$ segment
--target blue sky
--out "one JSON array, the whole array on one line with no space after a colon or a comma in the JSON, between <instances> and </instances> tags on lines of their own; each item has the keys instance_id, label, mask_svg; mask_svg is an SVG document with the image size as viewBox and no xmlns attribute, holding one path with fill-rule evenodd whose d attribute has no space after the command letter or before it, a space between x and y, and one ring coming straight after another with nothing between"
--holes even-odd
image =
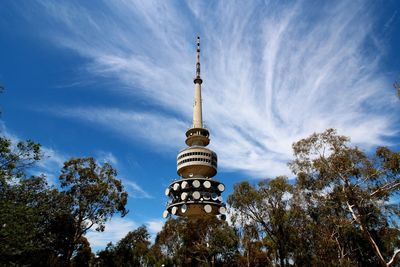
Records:
<instances>
[{"instance_id":1,"label":"blue sky","mask_svg":"<svg viewBox=\"0 0 400 267\"><path fill-rule=\"evenodd\" d=\"M130 195L128 206L130 213L124 218L113 218L102 234L90 233L88 238L95 249L102 248L109 241L117 241L129 231L142 224L146 224L154 236L164 221L161 216L166 200L164 189L176 176L176 153L184 147L185 132L191 123L196 36L200 34L202 42L203 116L211 134L211 148L217 152L219 159L219 173L216 178L226 184L225 199L236 182L290 174L286 164L292 157L291 145L294 141L330 127L337 128L339 133L350 136L355 144L369 151L380 144L399 149L400 103L392 87L393 80L400 80L400 5L398 1L153 1L18 1L6 0L0 2L0 83L7 89L0 97L2 133L15 140L30 138L42 144L48 158L40 164L38 171L46 173L50 182L55 184L63 161L71 157L94 156L101 162L109 162L116 168Z\"/></svg>"}]
</instances>

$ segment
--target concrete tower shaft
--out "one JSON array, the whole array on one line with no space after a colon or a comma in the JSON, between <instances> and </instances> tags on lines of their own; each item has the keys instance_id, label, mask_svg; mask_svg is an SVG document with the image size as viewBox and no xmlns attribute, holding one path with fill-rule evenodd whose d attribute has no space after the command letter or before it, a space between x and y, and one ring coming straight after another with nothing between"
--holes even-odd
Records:
<instances>
[{"instance_id":1,"label":"concrete tower shaft","mask_svg":"<svg viewBox=\"0 0 400 267\"><path fill-rule=\"evenodd\" d=\"M193 123L192 127L195 128L203 128L202 109L201 89L201 84L199 83L195 83L195 93L194 97L193 116Z\"/></svg>"}]
</instances>

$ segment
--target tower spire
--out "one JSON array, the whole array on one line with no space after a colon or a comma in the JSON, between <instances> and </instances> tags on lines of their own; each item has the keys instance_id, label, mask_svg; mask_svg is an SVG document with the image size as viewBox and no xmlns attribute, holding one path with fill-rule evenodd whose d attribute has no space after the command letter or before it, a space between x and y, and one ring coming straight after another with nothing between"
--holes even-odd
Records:
<instances>
[{"instance_id":1,"label":"tower spire","mask_svg":"<svg viewBox=\"0 0 400 267\"><path fill-rule=\"evenodd\" d=\"M197 54L196 71L196 75L194 79L194 83L196 84L197 83L201 84L202 82L202 80L200 76L200 38L198 35L197 40Z\"/></svg>"}]
</instances>

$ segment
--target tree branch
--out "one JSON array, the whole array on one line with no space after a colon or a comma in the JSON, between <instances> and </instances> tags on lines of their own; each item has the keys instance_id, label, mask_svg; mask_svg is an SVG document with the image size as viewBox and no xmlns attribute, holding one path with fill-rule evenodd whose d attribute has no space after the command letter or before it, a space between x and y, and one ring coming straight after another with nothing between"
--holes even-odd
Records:
<instances>
[{"instance_id":1,"label":"tree branch","mask_svg":"<svg viewBox=\"0 0 400 267\"><path fill-rule=\"evenodd\" d=\"M397 249L394 253L391 259L387 264L388 267L392 266L395 262L396 264L396 261L398 257L400 254L400 249Z\"/></svg>"},{"instance_id":2,"label":"tree branch","mask_svg":"<svg viewBox=\"0 0 400 267\"><path fill-rule=\"evenodd\" d=\"M395 188L400 186L400 182L394 181L392 182L387 184L381 187L380 187L369 195L372 197L373 197L380 193L384 191L389 191Z\"/></svg>"},{"instance_id":3,"label":"tree branch","mask_svg":"<svg viewBox=\"0 0 400 267\"><path fill-rule=\"evenodd\" d=\"M372 246L374 250L380 261L382 266L388 266L382 255L378 246L372 237L368 230L361 221L361 220L357 215L353 209L354 205L350 205L350 204L347 200L346 202L347 206L355 222L357 222L359 225L361 230L364 234Z\"/></svg>"}]
</instances>

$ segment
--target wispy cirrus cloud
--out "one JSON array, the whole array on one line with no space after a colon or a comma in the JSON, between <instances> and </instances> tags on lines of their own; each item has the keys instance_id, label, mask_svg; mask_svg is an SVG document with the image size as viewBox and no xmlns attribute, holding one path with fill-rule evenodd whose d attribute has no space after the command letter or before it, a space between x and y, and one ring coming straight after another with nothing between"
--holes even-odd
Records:
<instances>
[{"instance_id":1,"label":"wispy cirrus cloud","mask_svg":"<svg viewBox=\"0 0 400 267\"><path fill-rule=\"evenodd\" d=\"M60 107L55 110L47 110L58 116L69 118L76 120L82 120L89 123L103 126L105 130L111 131L123 136L129 140L134 140L143 139L156 145L161 149L165 149L176 148L182 140L181 136L183 136L182 129L185 129L185 123L178 119L161 114L142 111L123 110L116 108L100 108L84 107L64 108Z\"/></svg>"},{"instance_id":2,"label":"wispy cirrus cloud","mask_svg":"<svg viewBox=\"0 0 400 267\"><path fill-rule=\"evenodd\" d=\"M134 198L148 198L146 199L152 198L152 196L139 186L137 183L130 180L125 179L124 178L123 183L129 195L129 197Z\"/></svg>"},{"instance_id":3,"label":"wispy cirrus cloud","mask_svg":"<svg viewBox=\"0 0 400 267\"><path fill-rule=\"evenodd\" d=\"M137 140L142 138L170 149L182 144L182 134L185 128L183 121L189 126L193 91L191 79L194 72L194 39L198 32L202 37L202 61L204 116L212 134L212 145L218 153L220 166L227 170L239 170L258 177L289 173L286 163L291 157L291 143L316 131L332 127L366 148L385 143L386 138L398 133L398 106L394 97L384 89L390 86L379 66L385 46L377 41L371 5L364 2L335 1L313 4L309 2L283 3L279 1L250 1L246 3L229 1L207 2L191 1L187 3L143 1L109 1L90 8L76 2L60 3L41 1L39 7L47 12L47 20L56 22L49 35L55 44L73 50L88 59L87 70L92 73L119 79L123 87L109 89L124 95L141 98L170 112L163 114L140 110L132 111L118 110L113 107L91 108L68 108L73 117L99 124ZM161 125L170 126L164 136L158 135ZM61 116L68 114L56 111ZM96 116L101 112L105 117Z\"/></svg>"},{"instance_id":4,"label":"wispy cirrus cloud","mask_svg":"<svg viewBox=\"0 0 400 267\"><path fill-rule=\"evenodd\" d=\"M128 196L132 198L152 198L152 196L146 191L136 182L130 177L125 177L122 174L122 178L118 177L120 179L121 179L125 188L124 189L128 192ZM107 163L111 164L114 168L118 169L119 167L119 161L117 157L111 152L101 151L97 151L96 156L96 160L102 164Z\"/></svg>"}]
</instances>

